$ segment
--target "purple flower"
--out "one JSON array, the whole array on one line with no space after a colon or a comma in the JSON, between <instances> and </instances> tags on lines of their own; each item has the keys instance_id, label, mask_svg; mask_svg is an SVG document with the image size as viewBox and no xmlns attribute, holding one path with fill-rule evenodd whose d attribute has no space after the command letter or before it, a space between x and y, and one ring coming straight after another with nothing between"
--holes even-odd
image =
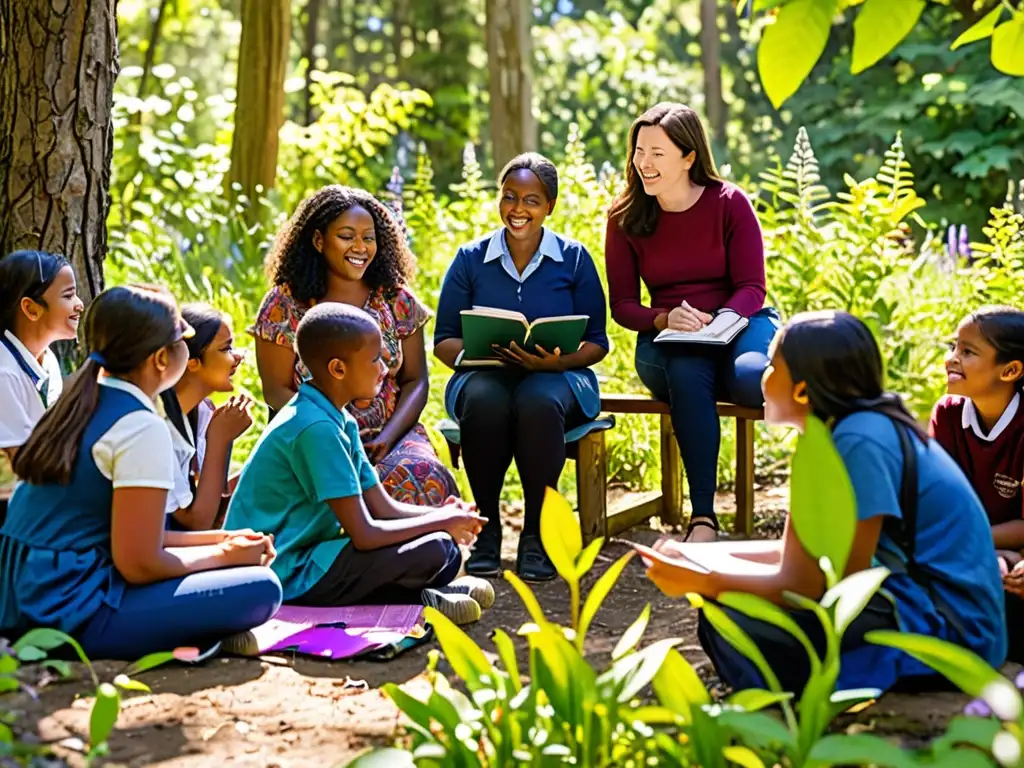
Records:
<instances>
[{"instance_id":1,"label":"purple flower","mask_svg":"<svg viewBox=\"0 0 1024 768\"><path fill-rule=\"evenodd\" d=\"M966 225L962 224L959 231L958 254L964 258L970 259L971 255L971 251L969 243L968 232Z\"/></svg>"},{"instance_id":2,"label":"purple flower","mask_svg":"<svg viewBox=\"0 0 1024 768\"><path fill-rule=\"evenodd\" d=\"M992 714L992 710L984 700L979 698L972 701L965 707L964 714L968 716L984 718L990 717Z\"/></svg>"}]
</instances>

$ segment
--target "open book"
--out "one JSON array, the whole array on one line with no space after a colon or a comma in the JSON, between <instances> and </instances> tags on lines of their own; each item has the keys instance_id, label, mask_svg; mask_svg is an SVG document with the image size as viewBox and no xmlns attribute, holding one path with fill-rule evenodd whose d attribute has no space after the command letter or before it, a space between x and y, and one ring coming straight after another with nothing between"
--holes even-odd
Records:
<instances>
[{"instance_id":1,"label":"open book","mask_svg":"<svg viewBox=\"0 0 1024 768\"><path fill-rule=\"evenodd\" d=\"M667 329L658 334L655 338L655 342L683 342L722 345L729 344L748 324L748 319L731 310L720 310L709 324L698 331L687 332Z\"/></svg>"},{"instance_id":2,"label":"open book","mask_svg":"<svg viewBox=\"0 0 1024 768\"><path fill-rule=\"evenodd\" d=\"M530 323L521 312L476 306L460 313L464 348L456 362L456 367L467 367L501 365L501 361L494 352L493 345L508 348L514 342L527 352L535 352L537 345L552 354L557 347L563 355L574 352L579 348L589 320L588 315L573 315L539 318Z\"/></svg>"}]
</instances>

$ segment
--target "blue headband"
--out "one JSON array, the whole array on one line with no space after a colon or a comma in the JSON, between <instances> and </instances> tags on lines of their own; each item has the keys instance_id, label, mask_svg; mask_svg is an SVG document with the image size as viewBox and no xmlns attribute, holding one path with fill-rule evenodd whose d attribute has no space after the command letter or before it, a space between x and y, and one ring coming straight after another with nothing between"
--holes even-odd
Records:
<instances>
[{"instance_id":1,"label":"blue headband","mask_svg":"<svg viewBox=\"0 0 1024 768\"><path fill-rule=\"evenodd\" d=\"M100 353L95 351L90 353L87 359L92 361L96 363L102 367L106 367L106 362L105 357Z\"/></svg>"}]
</instances>

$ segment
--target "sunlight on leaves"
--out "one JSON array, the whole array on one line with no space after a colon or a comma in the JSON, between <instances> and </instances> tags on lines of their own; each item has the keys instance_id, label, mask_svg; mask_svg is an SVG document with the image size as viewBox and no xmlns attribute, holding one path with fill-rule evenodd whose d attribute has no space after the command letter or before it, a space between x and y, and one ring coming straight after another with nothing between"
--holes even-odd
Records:
<instances>
[{"instance_id":1,"label":"sunlight on leaves","mask_svg":"<svg viewBox=\"0 0 1024 768\"><path fill-rule=\"evenodd\" d=\"M612 652L612 659L617 660L626 654L633 651L641 639L650 619L651 613L651 608L650 603L646 604L638 617L633 623L622 635Z\"/></svg>"},{"instance_id":2,"label":"sunlight on leaves","mask_svg":"<svg viewBox=\"0 0 1024 768\"><path fill-rule=\"evenodd\" d=\"M566 499L557 491L549 487L545 491L545 496L541 513L540 524L541 537L545 550L561 577L568 582L577 582L576 561L582 549L582 541L580 525Z\"/></svg>"},{"instance_id":3,"label":"sunlight on leaves","mask_svg":"<svg viewBox=\"0 0 1024 768\"><path fill-rule=\"evenodd\" d=\"M913 29L926 5L925 0L865 0L854 22L854 38L851 67L851 73L857 74L870 67L895 48Z\"/></svg>"},{"instance_id":4,"label":"sunlight on leaves","mask_svg":"<svg viewBox=\"0 0 1024 768\"><path fill-rule=\"evenodd\" d=\"M825 49L837 5L837 0L795 0L781 7L772 23L766 26L757 51L757 63L765 93L776 110L796 91L809 74Z\"/></svg>"}]
</instances>

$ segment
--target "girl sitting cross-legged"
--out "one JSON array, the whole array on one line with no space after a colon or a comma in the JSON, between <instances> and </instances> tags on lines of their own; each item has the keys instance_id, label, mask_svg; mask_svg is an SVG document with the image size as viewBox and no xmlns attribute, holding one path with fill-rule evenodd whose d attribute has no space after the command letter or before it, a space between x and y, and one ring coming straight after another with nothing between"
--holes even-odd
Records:
<instances>
[{"instance_id":1,"label":"girl sitting cross-legged","mask_svg":"<svg viewBox=\"0 0 1024 768\"><path fill-rule=\"evenodd\" d=\"M992 530L992 537L1003 567L1009 635L1009 660L1024 661L1024 567L1020 553L1024 546L1024 499L1021 489L1024 469L1024 312L1010 307L985 307L969 314L960 324L946 364L948 396L940 400L933 411L930 432L961 467L984 505Z\"/></svg>"},{"instance_id":2,"label":"girl sitting cross-legged","mask_svg":"<svg viewBox=\"0 0 1024 768\"><path fill-rule=\"evenodd\" d=\"M193 304L182 307L183 318L196 332L186 343L189 359L184 373L174 387L160 394L170 425L176 460L175 486L168 495L168 528L183 530L201 530L220 527L227 508L225 502L233 483L228 479L233 441L251 426L251 400L244 395L233 396L223 405L215 407L209 396L215 392L233 392L232 378L244 356L235 347L231 322L224 314L205 304Z\"/></svg>"},{"instance_id":3,"label":"girl sitting cross-legged","mask_svg":"<svg viewBox=\"0 0 1024 768\"><path fill-rule=\"evenodd\" d=\"M282 597L280 582L267 566L275 554L270 537L250 531L165 532L165 499L174 482L174 457L169 431L154 402L158 394L179 380L189 359L185 339L192 333L169 294L142 288L112 287L95 298L85 317L85 342L91 354L69 389L43 418L15 459L15 470L23 480L11 499L8 517L0 531L0 634L12 638L34 626L52 627L73 635L92 658L130 658L182 646L209 646L223 639L228 650L276 612Z\"/></svg>"},{"instance_id":4,"label":"girl sitting cross-legged","mask_svg":"<svg viewBox=\"0 0 1024 768\"><path fill-rule=\"evenodd\" d=\"M995 667L1002 664L1006 655L1006 628L1000 575L986 515L968 480L941 446L925 434L897 397L884 392L881 353L869 329L858 319L842 311L797 315L774 339L763 383L767 422L803 429L810 414L830 424L835 445L844 463L856 495L857 523L846 573L851 574L881 563L893 573L844 635L839 688L890 688L897 684L931 685L932 671L896 649L866 643L865 634L873 629L896 629L942 638L969 648ZM667 594L677 597L693 591L712 599L725 592L748 592L788 607L782 596L787 590L817 600L825 589L824 575L800 542L789 519L781 541L686 544L665 540L655 547L668 557L666 563L651 559L647 575ZM791 634L727 608L726 612L754 639L787 691L801 692L809 676L808 656ZM722 679L734 688L765 687L756 668L701 617L698 638ZM791 610L790 614L822 654L826 643L818 620L811 612ZM683 554L705 562L711 573L698 573L670 560Z\"/></svg>"}]
</instances>

